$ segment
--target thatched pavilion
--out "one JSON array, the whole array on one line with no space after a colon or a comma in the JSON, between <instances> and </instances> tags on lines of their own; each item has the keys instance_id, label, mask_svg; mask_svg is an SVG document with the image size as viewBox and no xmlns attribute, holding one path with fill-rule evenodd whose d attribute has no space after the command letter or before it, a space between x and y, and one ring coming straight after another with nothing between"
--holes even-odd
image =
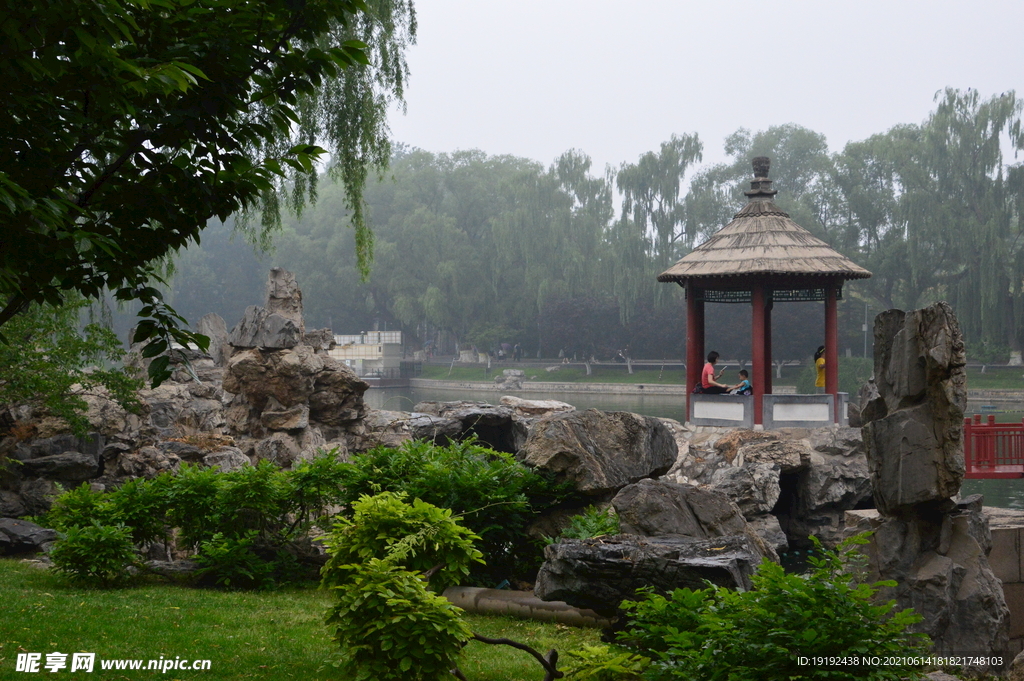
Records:
<instances>
[{"instance_id":1,"label":"thatched pavilion","mask_svg":"<svg viewBox=\"0 0 1024 681\"><path fill-rule=\"evenodd\" d=\"M764 424L764 395L772 395L771 311L775 302L825 301L824 338L826 362L826 394L832 396L832 415L838 421L838 343L837 304L844 280L868 278L871 274L792 221L773 201L776 192L769 177L770 161L765 156L753 159L754 180L746 193L750 201L727 225L659 276L658 282L674 282L685 288L687 305L687 386L690 391L699 380L705 354L704 321L704 303L748 303L752 304L753 424ZM819 333L812 329L793 329L793 333L806 333L809 339L818 339ZM692 396L688 393L688 416L692 416L691 406Z\"/></svg>"}]
</instances>

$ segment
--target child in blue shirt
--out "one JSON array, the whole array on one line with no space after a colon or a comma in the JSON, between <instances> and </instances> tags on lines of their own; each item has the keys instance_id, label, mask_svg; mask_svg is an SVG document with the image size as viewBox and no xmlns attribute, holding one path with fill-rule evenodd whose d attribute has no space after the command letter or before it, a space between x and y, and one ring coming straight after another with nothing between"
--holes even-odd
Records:
<instances>
[{"instance_id":1,"label":"child in blue shirt","mask_svg":"<svg viewBox=\"0 0 1024 681\"><path fill-rule=\"evenodd\" d=\"M740 395L752 395L752 385L749 379L749 374L747 370L741 369L739 372L740 382L730 388L729 394Z\"/></svg>"}]
</instances>

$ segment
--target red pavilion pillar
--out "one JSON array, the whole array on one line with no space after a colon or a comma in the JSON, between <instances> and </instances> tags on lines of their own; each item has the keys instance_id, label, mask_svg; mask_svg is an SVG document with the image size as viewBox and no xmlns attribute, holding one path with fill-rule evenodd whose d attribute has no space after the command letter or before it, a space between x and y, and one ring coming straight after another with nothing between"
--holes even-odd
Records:
<instances>
[{"instance_id":1,"label":"red pavilion pillar","mask_svg":"<svg viewBox=\"0 0 1024 681\"><path fill-rule=\"evenodd\" d=\"M839 359L838 344L837 297L837 287L831 282L826 289L825 313L825 392L833 396L835 422L839 420L839 413L840 407L838 395L838 363Z\"/></svg>"},{"instance_id":2,"label":"red pavilion pillar","mask_svg":"<svg viewBox=\"0 0 1024 681\"><path fill-rule=\"evenodd\" d=\"M687 314L686 384L687 395L686 400L687 413L686 420L690 420L692 416L691 406L692 390L700 379L704 361L704 302L698 300L699 291L694 285L692 281L688 281L686 288Z\"/></svg>"},{"instance_id":3,"label":"red pavilion pillar","mask_svg":"<svg viewBox=\"0 0 1024 681\"><path fill-rule=\"evenodd\" d=\"M754 412L754 426L763 425L763 396L765 392L766 353L767 349L766 336L766 298L763 284L755 283L752 288L752 306L753 310L752 327L753 388Z\"/></svg>"},{"instance_id":4,"label":"red pavilion pillar","mask_svg":"<svg viewBox=\"0 0 1024 681\"><path fill-rule=\"evenodd\" d=\"M772 383L773 375L772 364L773 360L772 347L772 331L771 318L773 307L773 302L769 299L766 303L765 308L765 368L763 380L764 390L764 394L772 394ZM766 293L765 297L770 298L770 294Z\"/></svg>"}]
</instances>

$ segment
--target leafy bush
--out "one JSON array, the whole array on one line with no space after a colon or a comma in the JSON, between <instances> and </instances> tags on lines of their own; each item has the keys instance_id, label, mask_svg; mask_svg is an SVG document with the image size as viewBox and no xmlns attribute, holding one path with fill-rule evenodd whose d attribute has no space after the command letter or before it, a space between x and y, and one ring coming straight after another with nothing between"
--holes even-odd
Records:
<instances>
[{"instance_id":1,"label":"leafy bush","mask_svg":"<svg viewBox=\"0 0 1024 681\"><path fill-rule=\"evenodd\" d=\"M876 603L876 588L896 583L856 584L848 566L863 559L855 547L868 542L865 534L845 540L836 551L824 551L816 541L821 557L808 559L813 568L808 574L787 574L780 565L764 561L753 578L754 590L744 593L716 587L695 591L680 589L665 597L648 592L641 601L622 604L633 616L619 641L654 660L643 678L653 681L680 679L704 681L745 681L869 679L877 681L920 678L920 669L909 665L845 667L798 666L798 656L910 656L924 654L928 648L927 636L907 632L908 626L922 619L910 610L892 611L896 602Z\"/></svg>"},{"instance_id":2,"label":"leafy bush","mask_svg":"<svg viewBox=\"0 0 1024 681\"><path fill-rule=\"evenodd\" d=\"M326 529L324 520L329 506L338 504L342 498L339 485L340 468L333 450L285 472L268 462L230 472L184 464L177 473L165 473L151 480L133 479L115 490L103 493L94 492L85 484L58 497L44 522L58 530L87 529L95 524L124 526L134 544L165 541L175 528L179 547L196 549L202 579L231 588L263 588L301 577L302 571L297 556L311 529L318 523ZM83 579L92 573L84 564Z\"/></svg>"},{"instance_id":3,"label":"leafy bush","mask_svg":"<svg viewBox=\"0 0 1024 681\"><path fill-rule=\"evenodd\" d=\"M506 577L533 574L540 561L539 552L526 535L526 527L536 513L562 500L571 493L571 485L557 485L517 462L512 455L494 451L469 440L442 447L423 441L406 442L398 449L379 447L354 457L350 463L340 465L346 503L351 504L361 496L382 491L404 492L409 496L453 511L462 518L460 522L481 537L479 546L487 561L487 567L473 571L483 582L492 584Z\"/></svg>"},{"instance_id":4,"label":"leafy bush","mask_svg":"<svg viewBox=\"0 0 1024 681\"><path fill-rule=\"evenodd\" d=\"M322 571L325 584L335 585L348 578L345 566L363 564L375 559L388 559L390 563L411 570L425 573L436 570L430 579L431 588L439 592L448 586L457 585L469 572L469 566L474 562L482 562L480 552L474 546L477 535L457 523L452 517L452 512L417 499L407 504L404 494L386 492L373 496L363 496L352 505L353 518L338 518L331 533L324 542L331 557Z\"/></svg>"},{"instance_id":5,"label":"leafy bush","mask_svg":"<svg viewBox=\"0 0 1024 681\"><path fill-rule=\"evenodd\" d=\"M96 522L88 526L68 528L49 554L55 570L68 576L75 581L108 587L125 583L131 577L128 568L136 563L136 557L131 539L131 530L123 525L103 525Z\"/></svg>"},{"instance_id":6,"label":"leafy bush","mask_svg":"<svg viewBox=\"0 0 1024 681\"><path fill-rule=\"evenodd\" d=\"M66 532L71 529L89 527L94 523L109 524L114 516L109 499L109 495L92 490L90 483L84 482L78 487L63 493L55 498L49 511L40 519L43 524L60 532Z\"/></svg>"},{"instance_id":7,"label":"leafy bush","mask_svg":"<svg viewBox=\"0 0 1024 681\"><path fill-rule=\"evenodd\" d=\"M211 539L201 542L196 559L200 579L208 581L219 586L250 589L266 588L275 584L276 561L266 559L255 551L255 545L258 540L258 533L251 530L240 537L226 537L221 533L216 533Z\"/></svg>"},{"instance_id":8,"label":"leafy bush","mask_svg":"<svg viewBox=\"0 0 1024 681\"><path fill-rule=\"evenodd\" d=\"M353 519L340 518L325 543L331 560L322 569L323 585L333 590L339 597L326 622L335 628L335 640L341 644L341 654L336 663L345 678L380 681L432 681L450 678L457 656L472 634L460 617L462 611L436 593L468 574L468 566L482 555L472 545L476 535L453 520L451 511L417 500L407 503L403 494L386 492L373 496L363 496L353 504Z\"/></svg>"},{"instance_id":9,"label":"leafy bush","mask_svg":"<svg viewBox=\"0 0 1024 681\"><path fill-rule=\"evenodd\" d=\"M587 539L609 535L615 535L620 533L619 519L612 506L602 511L594 506L589 506L580 514L572 517L568 526L561 531L558 538ZM547 538L548 543L554 543L557 539Z\"/></svg>"},{"instance_id":10,"label":"leafy bush","mask_svg":"<svg viewBox=\"0 0 1024 681\"><path fill-rule=\"evenodd\" d=\"M358 681L447 681L464 645L473 634L460 617L462 611L444 598L428 591L421 575L373 557L365 565L348 565L350 576L342 586L333 586L339 599L327 618L327 624L334 627L336 639L342 650L334 665L340 669L342 678Z\"/></svg>"}]
</instances>

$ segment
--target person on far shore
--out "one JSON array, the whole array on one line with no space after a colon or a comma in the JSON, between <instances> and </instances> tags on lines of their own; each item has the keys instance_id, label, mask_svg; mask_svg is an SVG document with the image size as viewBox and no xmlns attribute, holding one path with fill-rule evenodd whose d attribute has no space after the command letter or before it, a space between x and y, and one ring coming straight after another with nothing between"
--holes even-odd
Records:
<instances>
[{"instance_id":1,"label":"person on far shore","mask_svg":"<svg viewBox=\"0 0 1024 681\"><path fill-rule=\"evenodd\" d=\"M825 349L824 345L818 347L814 355L814 360L816 371L816 378L815 385L816 393L824 393L826 384L825 379L825 359L824 357Z\"/></svg>"},{"instance_id":2,"label":"person on far shore","mask_svg":"<svg viewBox=\"0 0 1024 681\"><path fill-rule=\"evenodd\" d=\"M701 381L702 392L706 394L722 394L728 392L730 387L717 382L724 372L724 368L715 375L715 365L719 357L719 353L712 351L707 356L707 362L704 367L702 372Z\"/></svg>"}]
</instances>

